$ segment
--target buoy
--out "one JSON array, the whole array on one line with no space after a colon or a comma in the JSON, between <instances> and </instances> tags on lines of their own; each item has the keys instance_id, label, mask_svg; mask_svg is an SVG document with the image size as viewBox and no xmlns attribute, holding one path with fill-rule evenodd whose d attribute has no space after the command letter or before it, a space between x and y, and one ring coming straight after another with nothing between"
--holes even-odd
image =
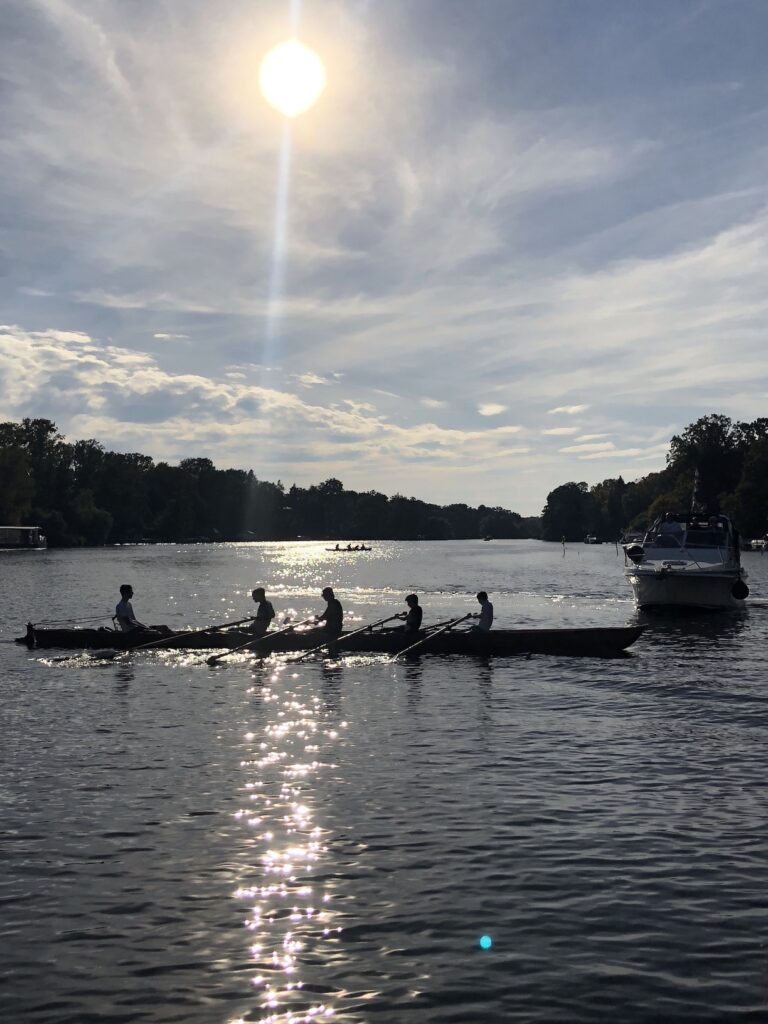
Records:
<instances>
[{"instance_id":1,"label":"buoy","mask_svg":"<svg viewBox=\"0 0 768 1024\"><path fill-rule=\"evenodd\" d=\"M733 597L739 600L745 599L749 594L749 589L745 582L741 579L738 579L734 584L731 591Z\"/></svg>"}]
</instances>

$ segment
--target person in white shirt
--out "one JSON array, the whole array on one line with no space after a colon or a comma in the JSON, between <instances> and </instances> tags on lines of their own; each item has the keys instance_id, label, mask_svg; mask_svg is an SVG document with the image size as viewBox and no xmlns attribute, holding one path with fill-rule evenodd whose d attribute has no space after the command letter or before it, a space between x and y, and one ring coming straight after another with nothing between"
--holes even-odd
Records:
<instances>
[{"instance_id":1,"label":"person in white shirt","mask_svg":"<svg viewBox=\"0 0 768 1024\"><path fill-rule=\"evenodd\" d=\"M480 591L476 596L481 608L479 615L479 622L474 628L479 631L486 632L490 631L493 623L494 611L492 603L488 599L488 594L484 591Z\"/></svg>"},{"instance_id":2,"label":"person in white shirt","mask_svg":"<svg viewBox=\"0 0 768 1024\"><path fill-rule=\"evenodd\" d=\"M136 619L133 610L131 603L131 599L133 596L133 590L131 586L123 583L120 587L121 600L117 605L115 611L115 616L121 630L126 632L138 629L146 629L147 627Z\"/></svg>"}]
</instances>

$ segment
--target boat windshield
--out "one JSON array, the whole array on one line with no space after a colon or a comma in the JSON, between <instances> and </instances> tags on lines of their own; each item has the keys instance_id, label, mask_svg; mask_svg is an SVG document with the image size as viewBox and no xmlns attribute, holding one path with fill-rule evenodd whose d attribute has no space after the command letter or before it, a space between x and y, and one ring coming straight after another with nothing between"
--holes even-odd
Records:
<instances>
[{"instance_id":1,"label":"boat windshield","mask_svg":"<svg viewBox=\"0 0 768 1024\"><path fill-rule=\"evenodd\" d=\"M661 548L671 548L679 550L682 545L682 533L677 536L671 534L657 534L648 537L646 543L650 546Z\"/></svg>"},{"instance_id":2,"label":"boat windshield","mask_svg":"<svg viewBox=\"0 0 768 1024\"><path fill-rule=\"evenodd\" d=\"M685 547L716 548L721 548L727 546L727 537L724 530L689 530L686 535Z\"/></svg>"}]
</instances>

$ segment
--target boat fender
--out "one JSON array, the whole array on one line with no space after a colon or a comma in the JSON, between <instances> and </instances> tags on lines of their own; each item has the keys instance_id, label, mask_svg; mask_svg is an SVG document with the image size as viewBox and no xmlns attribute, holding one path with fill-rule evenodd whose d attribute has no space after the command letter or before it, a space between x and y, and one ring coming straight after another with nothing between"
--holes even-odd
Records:
<instances>
[{"instance_id":1,"label":"boat fender","mask_svg":"<svg viewBox=\"0 0 768 1024\"><path fill-rule=\"evenodd\" d=\"M639 544L631 544L626 547L625 550L628 557L636 564L642 561L644 556L644 548Z\"/></svg>"},{"instance_id":2,"label":"boat fender","mask_svg":"<svg viewBox=\"0 0 768 1024\"><path fill-rule=\"evenodd\" d=\"M749 594L749 589L746 583L742 579L738 579L733 585L731 592L733 597L739 600L745 599Z\"/></svg>"}]
</instances>

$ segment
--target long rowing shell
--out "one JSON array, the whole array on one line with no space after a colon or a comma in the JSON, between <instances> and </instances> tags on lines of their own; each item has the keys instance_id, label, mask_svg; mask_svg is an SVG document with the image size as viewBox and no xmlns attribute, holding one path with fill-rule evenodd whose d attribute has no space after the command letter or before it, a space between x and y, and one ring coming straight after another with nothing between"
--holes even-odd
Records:
<instances>
[{"instance_id":1,"label":"long rowing shell","mask_svg":"<svg viewBox=\"0 0 768 1024\"><path fill-rule=\"evenodd\" d=\"M497 629L487 633L458 629L449 631L426 641L418 652L424 654L492 656L527 654L531 653L573 656L610 656L622 653L638 639L644 629L639 626L607 627L520 629ZM36 628L30 624L26 635L16 640L32 648L97 649L128 650L161 638L164 634L151 631L118 632L107 629L52 629ZM246 644L252 634L238 629L224 632L194 634L190 631L169 631L164 641L151 650L175 649L210 650L234 648ZM345 653L363 652L393 655L411 645L421 635L395 630L371 630L345 640L345 633L339 639ZM323 643L323 631L304 630L262 637L253 650L263 654L300 652Z\"/></svg>"}]
</instances>

